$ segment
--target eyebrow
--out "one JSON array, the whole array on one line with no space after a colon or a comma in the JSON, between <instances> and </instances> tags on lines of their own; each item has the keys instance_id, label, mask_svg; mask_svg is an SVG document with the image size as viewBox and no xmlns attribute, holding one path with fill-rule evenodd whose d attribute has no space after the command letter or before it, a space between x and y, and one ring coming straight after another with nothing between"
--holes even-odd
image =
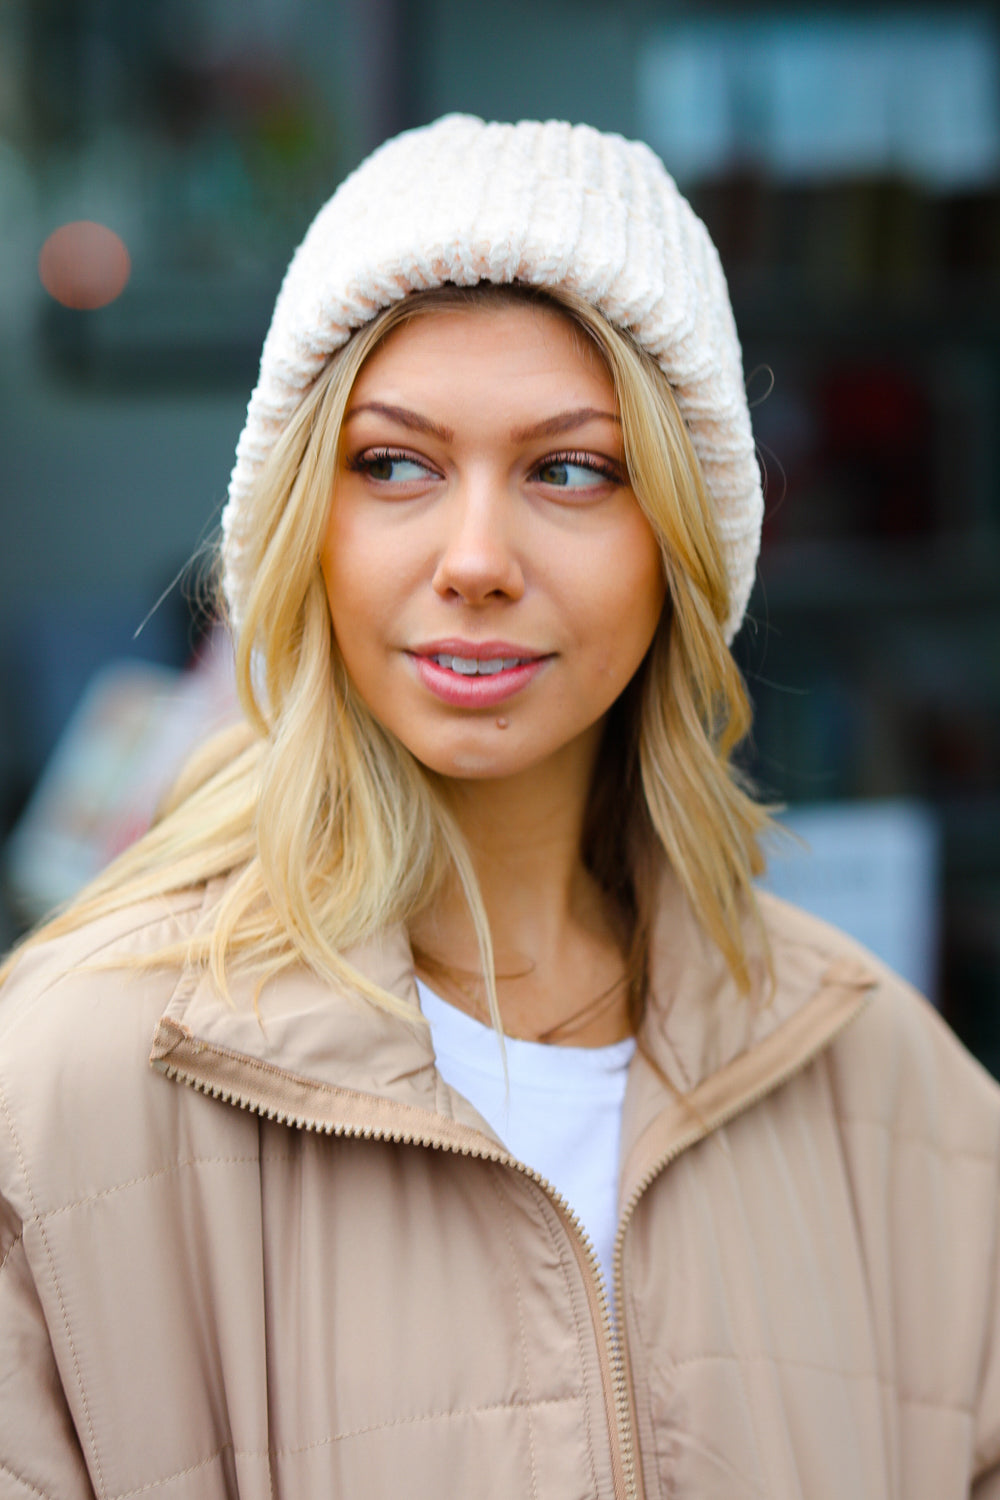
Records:
<instances>
[{"instance_id":1,"label":"eyebrow","mask_svg":"<svg viewBox=\"0 0 1000 1500\"><path fill-rule=\"evenodd\" d=\"M588 422L599 419L621 425L621 419L617 414L590 407L584 407L560 413L537 424L513 430L511 436L513 441L518 442L528 441L534 438L552 436L584 425Z\"/></svg>"},{"instance_id":2,"label":"eyebrow","mask_svg":"<svg viewBox=\"0 0 1000 1500\"><path fill-rule=\"evenodd\" d=\"M454 438L454 432L409 409L375 401L355 405L345 414L344 424L362 412L373 412L386 417L403 427L432 435L445 442L451 442Z\"/></svg>"},{"instance_id":3,"label":"eyebrow","mask_svg":"<svg viewBox=\"0 0 1000 1500\"><path fill-rule=\"evenodd\" d=\"M573 429L594 420L602 420L622 425L618 414L591 407L583 407L560 413L530 426L514 429L511 434L512 442L523 442L542 437L553 436ZM445 442L451 442L454 438L453 430L438 424L410 409L376 401L355 405L345 414L344 423L363 412L372 412L386 417L403 427L432 435Z\"/></svg>"}]
</instances>

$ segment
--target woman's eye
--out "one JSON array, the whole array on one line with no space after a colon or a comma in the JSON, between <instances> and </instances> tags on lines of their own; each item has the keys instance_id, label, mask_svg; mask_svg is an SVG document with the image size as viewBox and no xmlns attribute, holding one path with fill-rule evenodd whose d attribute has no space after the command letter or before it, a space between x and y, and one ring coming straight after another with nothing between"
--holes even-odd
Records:
<instances>
[{"instance_id":1,"label":"woman's eye","mask_svg":"<svg viewBox=\"0 0 1000 1500\"><path fill-rule=\"evenodd\" d=\"M617 476L609 466L602 466L593 461L563 457L558 457L544 461L535 472L540 482L546 485L573 490L595 488L604 484L617 481Z\"/></svg>"},{"instance_id":2,"label":"woman's eye","mask_svg":"<svg viewBox=\"0 0 1000 1500\"><path fill-rule=\"evenodd\" d=\"M361 455L355 466L363 471L368 477L377 482L403 484L421 480L427 477L429 472L425 466L412 458L401 454L376 453Z\"/></svg>"}]
</instances>

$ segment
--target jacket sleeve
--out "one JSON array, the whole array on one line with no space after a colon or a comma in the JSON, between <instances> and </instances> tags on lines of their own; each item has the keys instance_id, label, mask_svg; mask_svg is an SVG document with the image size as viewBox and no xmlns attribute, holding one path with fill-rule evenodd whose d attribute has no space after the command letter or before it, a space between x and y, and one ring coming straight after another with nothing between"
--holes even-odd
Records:
<instances>
[{"instance_id":1,"label":"jacket sleeve","mask_svg":"<svg viewBox=\"0 0 1000 1500\"><path fill-rule=\"evenodd\" d=\"M62 1387L47 1328L24 1247L21 1222L6 1201L0 1197L0 1500L93 1500L93 1492Z\"/></svg>"}]
</instances>

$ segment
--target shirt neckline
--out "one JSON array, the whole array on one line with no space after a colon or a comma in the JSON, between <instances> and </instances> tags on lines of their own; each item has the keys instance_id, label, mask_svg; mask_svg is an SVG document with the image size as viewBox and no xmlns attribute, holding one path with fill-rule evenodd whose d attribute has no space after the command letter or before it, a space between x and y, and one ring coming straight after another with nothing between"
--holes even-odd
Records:
<instances>
[{"instance_id":1,"label":"shirt neckline","mask_svg":"<svg viewBox=\"0 0 1000 1500\"><path fill-rule=\"evenodd\" d=\"M603 1078L613 1077L628 1068L637 1043L633 1037L596 1047L582 1047L503 1037L510 1079L526 1083L569 1083L576 1081L588 1086ZM492 1075L502 1072L500 1047L494 1030L448 1002L418 977L417 986L422 1011L431 1028L436 1053Z\"/></svg>"}]
</instances>

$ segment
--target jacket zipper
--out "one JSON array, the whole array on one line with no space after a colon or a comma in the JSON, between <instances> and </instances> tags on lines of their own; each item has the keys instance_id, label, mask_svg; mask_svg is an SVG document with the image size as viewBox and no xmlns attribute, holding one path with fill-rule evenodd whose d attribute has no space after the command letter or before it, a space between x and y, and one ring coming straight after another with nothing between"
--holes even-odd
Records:
<instances>
[{"instance_id":1,"label":"jacket zipper","mask_svg":"<svg viewBox=\"0 0 1000 1500\"><path fill-rule=\"evenodd\" d=\"M566 1200L541 1174L499 1149L465 1148L425 1135L376 1127L362 1128L318 1122L262 1106L247 1095L205 1080L164 1059L157 1062L157 1067L169 1078L185 1084L201 1093L285 1126L343 1138L377 1140L451 1152L507 1165L536 1184L552 1202L569 1232L569 1238L583 1274L588 1302L599 1333L598 1354L610 1441L615 1500L643 1500L636 1479L630 1397L620 1339L613 1326L605 1281L594 1247L583 1225ZM204 1043L196 1044L200 1055L217 1050Z\"/></svg>"},{"instance_id":2,"label":"jacket zipper","mask_svg":"<svg viewBox=\"0 0 1000 1500\"><path fill-rule=\"evenodd\" d=\"M625 1318L623 1256L625 1234L638 1203L656 1178L682 1154L783 1086L812 1063L861 1013L872 1000L871 991L860 995L856 1006L802 1055L770 1077L760 1086L735 1100L731 1106L715 1115L710 1122L697 1122L690 1132L679 1137L656 1158L640 1179L623 1208L613 1249L613 1270L615 1298L621 1332L621 1351L625 1350ZM631 1378L623 1359L622 1382L625 1390L629 1424L634 1433L635 1421Z\"/></svg>"},{"instance_id":3,"label":"jacket zipper","mask_svg":"<svg viewBox=\"0 0 1000 1500\"><path fill-rule=\"evenodd\" d=\"M599 1329L598 1352L610 1443L615 1500L642 1500L642 1488L635 1461L634 1437L635 1427L634 1403L624 1332L623 1248L625 1233L640 1199L654 1181L679 1155L750 1108L805 1069L858 1017L871 999L871 993L863 993L854 1006L805 1051L765 1079L757 1088L737 1096L729 1106L675 1139L646 1170L623 1208L614 1246L613 1277L621 1332L614 1329L603 1274L590 1238L568 1202L542 1175L497 1147L455 1144L430 1135L373 1125L361 1127L318 1121L259 1103L249 1095L201 1077L161 1055L154 1065L168 1077L181 1082L201 1093L286 1126L344 1138L380 1140L466 1155L508 1166L536 1184L546 1195L570 1232L568 1236L581 1269L593 1321ZM177 1028L198 1056L227 1054Z\"/></svg>"}]
</instances>

